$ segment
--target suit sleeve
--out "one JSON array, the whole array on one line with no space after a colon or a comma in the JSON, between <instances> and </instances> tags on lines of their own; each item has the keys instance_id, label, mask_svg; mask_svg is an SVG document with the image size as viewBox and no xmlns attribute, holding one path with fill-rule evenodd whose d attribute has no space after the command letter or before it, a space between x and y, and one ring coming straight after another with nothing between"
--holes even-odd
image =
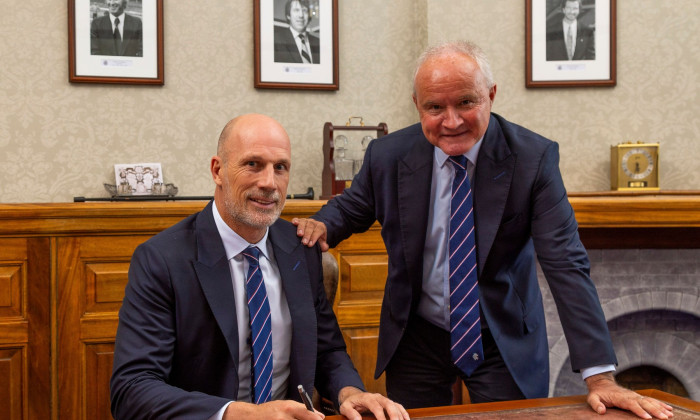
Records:
<instances>
[{"instance_id":1,"label":"suit sleeve","mask_svg":"<svg viewBox=\"0 0 700 420\"><path fill-rule=\"evenodd\" d=\"M605 364L617 364L606 323L595 287L590 277L590 265L586 251L578 236L578 225L572 208L568 200L559 169L558 144L552 143L543 154L533 190L532 213L532 236L539 263L550 287L570 350L572 368L577 371L584 368Z\"/></svg>"},{"instance_id":2,"label":"suit sleeve","mask_svg":"<svg viewBox=\"0 0 700 420\"><path fill-rule=\"evenodd\" d=\"M189 392L167 384L172 368L176 341L173 291L170 282L169 267L162 255L155 247L146 243L138 247L133 255L129 271L129 279L120 313L114 355L113 371L110 384L112 414L116 420L133 420L151 418L208 418L230 400L198 392Z\"/></svg>"}]
</instances>

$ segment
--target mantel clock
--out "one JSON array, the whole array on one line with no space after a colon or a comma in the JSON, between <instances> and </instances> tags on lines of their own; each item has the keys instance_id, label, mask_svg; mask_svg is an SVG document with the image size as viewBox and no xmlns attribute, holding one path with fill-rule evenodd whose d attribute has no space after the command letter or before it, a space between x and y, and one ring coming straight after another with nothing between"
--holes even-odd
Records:
<instances>
[{"instance_id":1,"label":"mantel clock","mask_svg":"<svg viewBox=\"0 0 700 420\"><path fill-rule=\"evenodd\" d=\"M659 190L659 166L658 162L659 148L659 143L628 142L619 144L615 146L611 146L611 189L622 191L650 191Z\"/></svg>"}]
</instances>

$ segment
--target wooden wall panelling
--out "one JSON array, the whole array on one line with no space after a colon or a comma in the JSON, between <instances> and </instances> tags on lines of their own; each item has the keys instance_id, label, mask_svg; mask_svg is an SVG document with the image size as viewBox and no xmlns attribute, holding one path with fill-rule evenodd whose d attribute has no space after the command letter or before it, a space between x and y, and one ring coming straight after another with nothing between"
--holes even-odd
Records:
<instances>
[{"instance_id":1,"label":"wooden wall panelling","mask_svg":"<svg viewBox=\"0 0 700 420\"><path fill-rule=\"evenodd\" d=\"M44 419L49 417L49 406L45 403L50 400L49 365L49 244L48 238L0 238L0 330L0 402L0 419Z\"/></svg>"},{"instance_id":2,"label":"wooden wall panelling","mask_svg":"<svg viewBox=\"0 0 700 420\"><path fill-rule=\"evenodd\" d=\"M118 323L118 314L128 277L129 262L135 248L151 236L145 235L130 236L72 237L59 238L57 242L57 290L59 322L58 329L58 385L59 419L111 419L109 393L109 379L111 375L115 335Z\"/></svg>"},{"instance_id":3,"label":"wooden wall panelling","mask_svg":"<svg viewBox=\"0 0 700 420\"><path fill-rule=\"evenodd\" d=\"M379 318L388 268L388 258L380 234L380 227L376 224L369 231L359 235L354 235L344 241L331 252L336 258L339 266L339 280L334 309L345 340L348 351L368 391L386 394L384 375L378 379L374 379L377 350Z\"/></svg>"}]
</instances>

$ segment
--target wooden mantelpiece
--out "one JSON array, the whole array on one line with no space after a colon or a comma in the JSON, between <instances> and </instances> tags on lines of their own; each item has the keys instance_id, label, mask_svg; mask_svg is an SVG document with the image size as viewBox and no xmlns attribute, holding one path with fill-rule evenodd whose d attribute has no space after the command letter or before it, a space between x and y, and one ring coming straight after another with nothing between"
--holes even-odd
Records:
<instances>
[{"instance_id":1,"label":"wooden mantelpiece","mask_svg":"<svg viewBox=\"0 0 700 420\"><path fill-rule=\"evenodd\" d=\"M642 248L700 248L700 191L669 191L652 194L624 193L605 192L601 193L569 193L569 199L576 214L581 238L585 246L590 249Z\"/></svg>"},{"instance_id":2,"label":"wooden mantelpiece","mask_svg":"<svg viewBox=\"0 0 700 420\"><path fill-rule=\"evenodd\" d=\"M110 419L108 382L111 371L114 337L131 255L136 246L160 231L204 207L205 201L174 201L170 202L124 202L25 204L0 204L0 374L0 419ZM700 248L700 193L677 192L648 195L582 193L569 195L579 223L582 240L588 248ZM352 236L330 252L339 262L339 281L334 308L351 356L369 391L384 392L384 379L373 380L379 314L387 270L387 255L377 226L367 232ZM309 216L318 210L326 201L289 200L282 215L286 219Z\"/></svg>"}]
</instances>

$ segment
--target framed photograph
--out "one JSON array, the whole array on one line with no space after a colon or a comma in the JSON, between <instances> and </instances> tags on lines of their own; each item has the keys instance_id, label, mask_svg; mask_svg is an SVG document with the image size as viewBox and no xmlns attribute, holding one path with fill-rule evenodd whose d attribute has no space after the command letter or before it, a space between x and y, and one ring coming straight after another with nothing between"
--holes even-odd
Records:
<instances>
[{"instance_id":1,"label":"framed photograph","mask_svg":"<svg viewBox=\"0 0 700 420\"><path fill-rule=\"evenodd\" d=\"M526 87L571 87L616 86L616 0L526 0Z\"/></svg>"},{"instance_id":2,"label":"framed photograph","mask_svg":"<svg viewBox=\"0 0 700 420\"><path fill-rule=\"evenodd\" d=\"M339 90L338 53L338 0L254 0L254 88L333 90Z\"/></svg>"},{"instance_id":3,"label":"framed photograph","mask_svg":"<svg viewBox=\"0 0 700 420\"><path fill-rule=\"evenodd\" d=\"M164 85L163 35L163 0L68 0L69 64L69 81L84 83L141 84Z\"/></svg>"},{"instance_id":4,"label":"framed photograph","mask_svg":"<svg viewBox=\"0 0 700 420\"><path fill-rule=\"evenodd\" d=\"M130 164L114 164L115 182L117 195L158 195L163 194L163 175L160 163L134 163Z\"/></svg>"}]
</instances>

